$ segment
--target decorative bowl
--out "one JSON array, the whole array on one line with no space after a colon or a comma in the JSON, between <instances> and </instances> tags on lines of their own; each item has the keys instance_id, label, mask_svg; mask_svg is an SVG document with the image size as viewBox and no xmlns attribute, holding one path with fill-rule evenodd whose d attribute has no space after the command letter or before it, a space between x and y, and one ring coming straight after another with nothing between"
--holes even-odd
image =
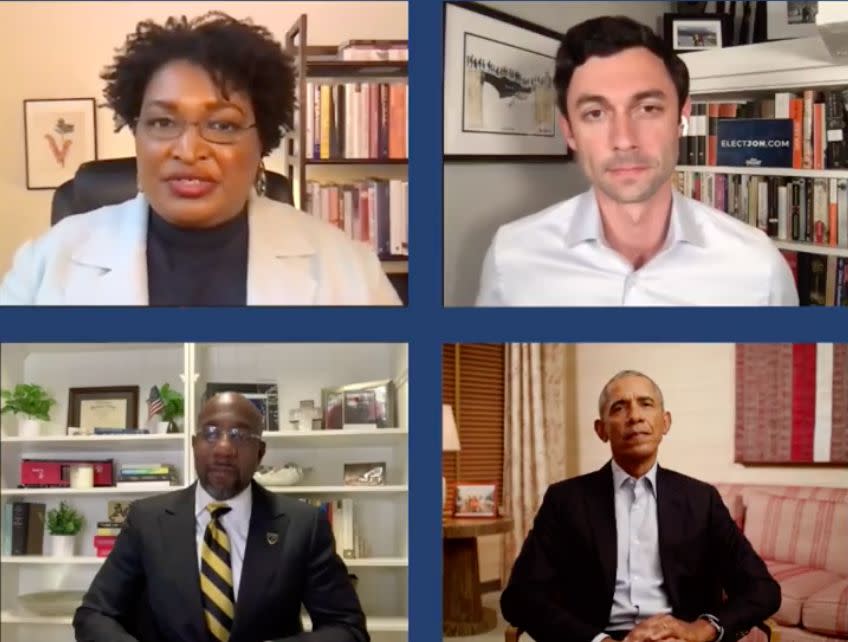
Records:
<instances>
[{"instance_id":1,"label":"decorative bowl","mask_svg":"<svg viewBox=\"0 0 848 642\"><path fill-rule=\"evenodd\" d=\"M44 616L71 616L81 604L85 591L65 590L46 591L24 594L17 597L23 607L32 612Z\"/></svg>"}]
</instances>

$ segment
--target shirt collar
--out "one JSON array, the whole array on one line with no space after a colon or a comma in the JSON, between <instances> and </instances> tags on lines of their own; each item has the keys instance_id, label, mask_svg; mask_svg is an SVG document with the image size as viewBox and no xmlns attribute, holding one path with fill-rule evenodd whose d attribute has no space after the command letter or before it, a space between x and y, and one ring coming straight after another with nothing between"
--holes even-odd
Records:
<instances>
[{"instance_id":1,"label":"shirt collar","mask_svg":"<svg viewBox=\"0 0 848 642\"><path fill-rule=\"evenodd\" d=\"M611 462L613 478L614 488L616 490L620 489L625 482L630 479L633 479L632 476L621 468L614 459ZM656 485L657 463L656 460L654 464L651 468L641 479L647 479L649 483L648 485L655 498L656 496Z\"/></svg>"},{"instance_id":2,"label":"shirt collar","mask_svg":"<svg viewBox=\"0 0 848 642\"><path fill-rule=\"evenodd\" d=\"M581 194L575 206L571 223L566 233L565 241L568 247L572 247L584 241L605 241L601 219L594 188ZM698 223L696 215L691 202L676 191L672 189L672 205L669 229L663 248L667 248L679 242L687 243L701 247L706 245L702 228Z\"/></svg>"},{"instance_id":3,"label":"shirt collar","mask_svg":"<svg viewBox=\"0 0 848 642\"><path fill-rule=\"evenodd\" d=\"M234 497L219 503L223 503L231 507L232 510L228 514L236 518L234 523L241 524L248 524L252 507L252 489L250 483L247 487ZM196 486L195 501L195 516L197 520L200 516L205 511L208 504L219 501L214 498L203 488L202 484L198 481Z\"/></svg>"}]
</instances>

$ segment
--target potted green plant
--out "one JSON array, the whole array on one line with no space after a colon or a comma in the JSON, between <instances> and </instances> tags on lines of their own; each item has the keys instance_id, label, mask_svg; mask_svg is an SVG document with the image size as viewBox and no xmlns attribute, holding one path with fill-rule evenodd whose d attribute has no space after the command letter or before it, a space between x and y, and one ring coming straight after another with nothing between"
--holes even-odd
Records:
<instances>
[{"instance_id":1,"label":"potted green plant","mask_svg":"<svg viewBox=\"0 0 848 642\"><path fill-rule=\"evenodd\" d=\"M162 420L168 424L167 433L175 433L180 432L179 424L182 422L184 415L184 399L182 394L176 390L171 388L169 384L165 382L160 389L160 396L163 403L163 407L161 413Z\"/></svg>"},{"instance_id":2,"label":"potted green plant","mask_svg":"<svg viewBox=\"0 0 848 642\"><path fill-rule=\"evenodd\" d=\"M47 528L52 540L52 556L69 557L74 556L76 536L83 527L83 516L64 501L61 501L59 507L50 510L47 514Z\"/></svg>"},{"instance_id":3,"label":"potted green plant","mask_svg":"<svg viewBox=\"0 0 848 642\"><path fill-rule=\"evenodd\" d=\"M18 384L12 390L6 389L0 390L0 397L4 403L0 412L1 414L10 413L14 415L19 415L18 434L23 437L35 437L39 435L42 422L50 422L50 410L57 402L50 397L46 390L37 384Z\"/></svg>"}]
</instances>

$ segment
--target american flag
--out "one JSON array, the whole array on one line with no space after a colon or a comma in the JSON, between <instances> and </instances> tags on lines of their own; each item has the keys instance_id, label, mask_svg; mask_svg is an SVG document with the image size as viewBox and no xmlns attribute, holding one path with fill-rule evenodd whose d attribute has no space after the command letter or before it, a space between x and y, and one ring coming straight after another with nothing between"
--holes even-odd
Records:
<instances>
[{"instance_id":1,"label":"american flag","mask_svg":"<svg viewBox=\"0 0 848 642\"><path fill-rule=\"evenodd\" d=\"M152 386L147 402L148 408L148 420L161 413L164 407L164 405L157 386Z\"/></svg>"}]
</instances>

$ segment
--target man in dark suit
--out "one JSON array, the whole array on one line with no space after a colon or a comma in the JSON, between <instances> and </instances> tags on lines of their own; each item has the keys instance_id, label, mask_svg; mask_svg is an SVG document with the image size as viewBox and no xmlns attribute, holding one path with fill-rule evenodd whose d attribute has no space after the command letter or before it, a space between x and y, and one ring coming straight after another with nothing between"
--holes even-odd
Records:
<instances>
[{"instance_id":1,"label":"man in dark suit","mask_svg":"<svg viewBox=\"0 0 848 642\"><path fill-rule=\"evenodd\" d=\"M368 642L365 618L341 558L335 554L332 533L326 518L315 508L292 498L273 494L251 480L266 450L261 437L263 417L254 405L240 394L224 393L211 398L202 408L192 443L198 482L183 490L136 501L131 506L122 531L75 614L73 624L78 642L259 642L281 638L289 642ZM307 609L313 630L304 634L301 623L301 604Z\"/></svg>"},{"instance_id":2,"label":"man in dark suit","mask_svg":"<svg viewBox=\"0 0 848 642\"><path fill-rule=\"evenodd\" d=\"M611 379L601 392L595 430L600 439L611 444L612 461L595 472L553 484L548 490L501 597L502 613L511 624L529 633L538 642L665 641L708 642L712 640L733 640L780 608L781 590L728 513L715 487L656 465L658 446L671 427L671 415L664 408L662 393L650 377L634 371L623 371Z\"/></svg>"}]
</instances>

